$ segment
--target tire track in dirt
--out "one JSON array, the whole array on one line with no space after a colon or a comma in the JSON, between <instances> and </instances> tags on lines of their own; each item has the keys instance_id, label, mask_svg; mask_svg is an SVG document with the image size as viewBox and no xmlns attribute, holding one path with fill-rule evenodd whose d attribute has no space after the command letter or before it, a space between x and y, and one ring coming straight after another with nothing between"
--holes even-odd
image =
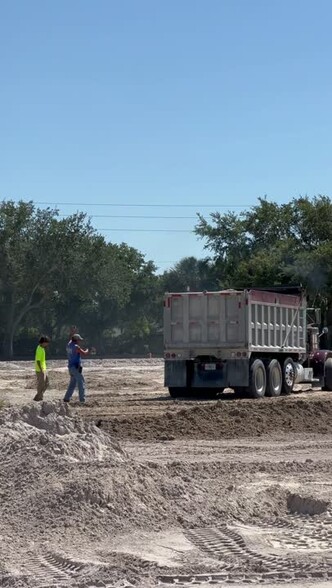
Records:
<instances>
[{"instance_id":1,"label":"tire track in dirt","mask_svg":"<svg viewBox=\"0 0 332 588\"><path fill-rule=\"evenodd\" d=\"M43 556L36 554L32 555L28 553L25 559L25 562L22 566L22 570L28 579L29 577L33 577L36 587L37 588L46 588L54 585L58 586L59 585L63 588L70 586L71 576L68 572L63 570L54 560L52 554L47 553Z\"/></svg>"},{"instance_id":2,"label":"tire track in dirt","mask_svg":"<svg viewBox=\"0 0 332 588\"><path fill-rule=\"evenodd\" d=\"M226 525L216 528L205 528L188 530L184 534L189 541L210 558L219 561L216 565L220 570L215 569L210 573L198 574L166 575L158 576L159 584L167 586L171 585L182 586L205 584L230 583L268 583L272 581L278 583L289 582L296 583L308 581L328 580L332 579L332 570L329 558L324 559L324 555L332 556L332 529L330 529L330 521L308 521L303 517L292 517L290 522L285 525L283 521L269 524L265 522L252 527L276 536L272 541L285 550L286 555L282 555L270 553L261 553L247 546L246 540L234 526L230 527ZM295 554L289 554L292 549Z\"/></svg>"},{"instance_id":3,"label":"tire track in dirt","mask_svg":"<svg viewBox=\"0 0 332 588\"><path fill-rule=\"evenodd\" d=\"M158 581L158 586L168 588L175 585L178 588L187 588L191 586L203 584L208 584L221 586L225 584L253 584L268 585L272 582L279 584L287 583L295 584L302 588L303 583L311 580L324 582L332 578L332 572L319 572L309 575L304 572L287 572L281 573L273 572L264 574L256 573L258 574L234 573L218 573L175 575L167 575L159 576Z\"/></svg>"},{"instance_id":4,"label":"tire track in dirt","mask_svg":"<svg viewBox=\"0 0 332 588\"><path fill-rule=\"evenodd\" d=\"M52 586L59 588L67 588L71 586L81 586L85 588L99 588L95 581L84 580L84 571L86 570L89 574L96 577L99 571L105 571L107 564L97 564L90 562L80 562L72 558L62 556L55 552L47 552L44 554L26 554L25 562L22 566L22 573L28 580L33 578L34 588L49 588ZM99 584L105 588L113 588L113 584L107 584L103 582Z\"/></svg>"}]
</instances>

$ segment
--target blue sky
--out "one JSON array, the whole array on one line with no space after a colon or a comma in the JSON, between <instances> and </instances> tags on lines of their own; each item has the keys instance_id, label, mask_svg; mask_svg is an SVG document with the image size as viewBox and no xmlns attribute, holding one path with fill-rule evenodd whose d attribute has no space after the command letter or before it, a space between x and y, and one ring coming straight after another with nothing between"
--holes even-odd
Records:
<instances>
[{"instance_id":1,"label":"blue sky","mask_svg":"<svg viewBox=\"0 0 332 588\"><path fill-rule=\"evenodd\" d=\"M255 204L258 196L265 195L281 203L299 195L331 194L332 170L332 1L325 0L0 0L0 198L26 199L57 204L63 214L83 209L93 216L93 225L113 242L126 242L140 250L162 270L186 255L204 256L203 245L192 233L196 213ZM135 215L172 218L130 218Z\"/></svg>"}]
</instances>

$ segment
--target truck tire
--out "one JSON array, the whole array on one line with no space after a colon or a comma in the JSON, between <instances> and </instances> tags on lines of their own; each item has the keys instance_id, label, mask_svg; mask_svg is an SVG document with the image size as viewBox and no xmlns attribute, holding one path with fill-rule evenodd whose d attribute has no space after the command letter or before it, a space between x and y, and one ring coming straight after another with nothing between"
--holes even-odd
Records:
<instances>
[{"instance_id":1,"label":"truck tire","mask_svg":"<svg viewBox=\"0 0 332 588\"><path fill-rule=\"evenodd\" d=\"M288 395L292 393L295 381L296 375L296 367L294 361L289 357L285 359L282 368L282 394Z\"/></svg>"},{"instance_id":2,"label":"truck tire","mask_svg":"<svg viewBox=\"0 0 332 588\"><path fill-rule=\"evenodd\" d=\"M279 361L276 359L272 359L268 364L266 370L267 374L267 378L266 395L270 397L278 397L281 393L283 380L282 375L282 370Z\"/></svg>"},{"instance_id":3,"label":"truck tire","mask_svg":"<svg viewBox=\"0 0 332 588\"><path fill-rule=\"evenodd\" d=\"M185 398L191 395L191 390L185 387L170 387L168 388L170 396L173 398Z\"/></svg>"},{"instance_id":4,"label":"truck tire","mask_svg":"<svg viewBox=\"0 0 332 588\"><path fill-rule=\"evenodd\" d=\"M249 383L248 394L253 398L260 398L264 397L266 390L266 372L264 364L260 359L255 359L250 368Z\"/></svg>"},{"instance_id":5,"label":"truck tire","mask_svg":"<svg viewBox=\"0 0 332 588\"><path fill-rule=\"evenodd\" d=\"M332 391L332 358L327 358L324 364L324 390L331 391Z\"/></svg>"}]
</instances>

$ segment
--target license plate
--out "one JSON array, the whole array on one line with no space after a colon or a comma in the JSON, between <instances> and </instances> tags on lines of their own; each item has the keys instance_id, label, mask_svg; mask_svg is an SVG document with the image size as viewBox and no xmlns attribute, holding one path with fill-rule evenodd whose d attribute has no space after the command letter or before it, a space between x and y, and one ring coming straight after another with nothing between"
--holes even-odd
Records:
<instances>
[{"instance_id":1,"label":"license plate","mask_svg":"<svg viewBox=\"0 0 332 588\"><path fill-rule=\"evenodd\" d=\"M205 370L207 371L211 371L216 370L216 364L214 363L208 363L210 364L205 364Z\"/></svg>"}]
</instances>

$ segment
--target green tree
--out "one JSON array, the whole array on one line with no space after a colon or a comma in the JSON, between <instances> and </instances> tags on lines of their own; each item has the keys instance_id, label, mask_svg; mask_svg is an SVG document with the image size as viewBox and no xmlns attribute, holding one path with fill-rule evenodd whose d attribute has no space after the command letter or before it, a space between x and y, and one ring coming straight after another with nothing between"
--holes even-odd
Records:
<instances>
[{"instance_id":1,"label":"green tree","mask_svg":"<svg viewBox=\"0 0 332 588\"><path fill-rule=\"evenodd\" d=\"M181 259L172 269L165 272L162 277L163 290L177 292L190 290L191 291L195 291L212 290L218 288L218 281L215 274L215 268L214 263L206 259L201 260L192 256Z\"/></svg>"},{"instance_id":2,"label":"green tree","mask_svg":"<svg viewBox=\"0 0 332 588\"><path fill-rule=\"evenodd\" d=\"M162 298L159 285L160 280L155 274L155 265L150 261L146 261L140 252L123 244L123 250L126 256L126 264L131 272L131 291L130 298L127 305L121 311L121 336L118 341L122 349L126 348L136 352L142 353L144 348L149 346L149 342L153 336L160 331L162 316Z\"/></svg>"},{"instance_id":3,"label":"green tree","mask_svg":"<svg viewBox=\"0 0 332 588\"><path fill-rule=\"evenodd\" d=\"M239 214L229 213L224 214L212 213L210 223L200 215L195 234L206 240L206 248L211 252L220 282L224 285L232 287L261 286L302 283L306 286L311 297L315 297L318 292L331 299L332 282L331 278L332 268L331 246L332 240L332 200L326 196L318 196L312 199L305 197L297 198L286 204L278 204L261 198L256 206Z\"/></svg>"},{"instance_id":4,"label":"green tree","mask_svg":"<svg viewBox=\"0 0 332 588\"><path fill-rule=\"evenodd\" d=\"M96 345L99 340L99 350L105 353L110 351L126 345L128 350L132 346L134 339L143 339L153 330L158 278L154 274L154 266L152 262L145 262L143 254L123 243L119 245L107 244L107 261L99 275L99 284L93 300L85 303L81 313L82 319Z\"/></svg>"},{"instance_id":5,"label":"green tree","mask_svg":"<svg viewBox=\"0 0 332 588\"><path fill-rule=\"evenodd\" d=\"M77 213L63 219L58 219L58 211L49 209L43 210L37 208L31 203L20 202L17 204L9 201L0 203L0 243L2 254L0 264L0 305L3 345L3 354L8 357L13 357L13 343L15 334L28 315L37 317L37 322L58 331L64 320L70 317L69 324L75 320L84 306L92 306L98 304L98 298L102 296L111 302L115 300L124 304L126 294L125 265L116 257L114 249L106 244L104 238L97 234L84 214Z\"/></svg>"}]
</instances>

